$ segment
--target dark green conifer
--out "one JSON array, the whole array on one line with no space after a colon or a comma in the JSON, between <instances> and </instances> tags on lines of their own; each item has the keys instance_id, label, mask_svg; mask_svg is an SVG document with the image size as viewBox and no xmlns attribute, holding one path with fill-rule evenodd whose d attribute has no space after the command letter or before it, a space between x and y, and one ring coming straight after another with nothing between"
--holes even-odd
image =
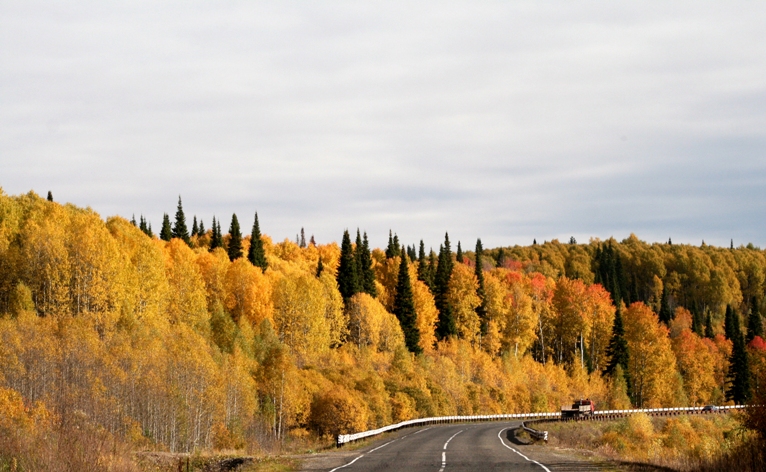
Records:
<instances>
[{"instance_id":1,"label":"dark green conifer","mask_svg":"<svg viewBox=\"0 0 766 472\"><path fill-rule=\"evenodd\" d=\"M305 232L303 227L301 227L300 236L299 247L301 248L305 248L307 247L305 235Z\"/></svg>"},{"instance_id":2,"label":"dark green conifer","mask_svg":"<svg viewBox=\"0 0 766 472\"><path fill-rule=\"evenodd\" d=\"M704 319L705 315L695 306L695 308L692 312L692 331L696 334L701 337L704 335Z\"/></svg>"},{"instance_id":3,"label":"dark green conifer","mask_svg":"<svg viewBox=\"0 0 766 472\"><path fill-rule=\"evenodd\" d=\"M729 364L729 370L727 376L727 387L726 396L727 400L733 400L737 405L746 403L751 398L749 359L744 337L741 332L739 321L739 316L734 310L730 310L729 319L732 327L727 327L727 333L731 335L733 346Z\"/></svg>"},{"instance_id":4,"label":"dark green conifer","mask_svg":"<svg viewBox=\"0 0 766 472\"><path fill-rule=\"evenodd\" d=\"M485 286L483 271L483 247L480 239L477 239L475 250L475 274L478 282L477 289L477 294L480 299L480 303L477 307L476 312L480 322L482 336L487 333L488 321L488 314Z\"/></svg>"},{"instance_id":5,"label":"dark green conifer","mask_svg":"<svg viewBox=\"0 0 766 472\"><path fill-rule=\"evenodd\" d=\"M437 264L437 256L433 249L430 249L429 256L428 270L426 276L426 280L424 281L429 288L432 293L434 292L434 280L436 272Z\"/></svg>"},{"instance_id":6,"label":"dark green conifer","mask_svg":"<svg viewBox=\"0 0 766 472\"><path fill-rule=\"evenodd\" d=\"M748 343L753 340L757 336L763 338L763 325L756 296L751 298L751 310L748 318L747 335L746 340Z\"/></svg>"},{"instance_id":7,"label":"dark green conifer","mask_svg":"<svg viewBox=\"0 0 766 472\"><path fill-rule=\"evenodd\" d=\"M417 259L417 253L414 243L412 246L408 246L407 249L407 253L409 260L414 261L418 260Z\"/></svg>"},{"instance_id":8,"label":"dark green conifer","mask_svg":"<svg viewBox=\"0 0 766 472\"><path fill-rule=\"evenodd\" d=\"M505 253L504 248L501 247L498 252L498 253L496 261L496 267L503 267L503 265L505 258Z\"/></svg>"},{"instance_id":9,"label":"dark green conifer","mask_svg":"<svg viewBox=\"0 0 766 472\"><path fill-rule=\"evenodd\" d=\"M377 297L377 289L375 283L375 275L372 266L372 258L367 235L365 231L361 241L361 245L357 242L358 264L358 278L360 286L360 290L368 294L373 297ZM359 235L357 231L357 240Z\"/></svg>"},{"instance_id":10,"label":"dark green conifer","mask_svg":"<svg viewBox=\"0 0 766 472\"><path fill-rule=\"evenodd\" d=\"M615 315L612 335L607 350L607 356L609 360L604 372L606 375L613 376L617 366L621 365L629 393L631 390L631 383L628 371L629 354L627 341L624 336L624 329L621 312L621 305L618 305Z\"/></svg>"},{"instance_id":11,"label":"dark green conifer","mask_svg":"<svg viewBox=\"0 0 766 472\"><path fill-rule=\"evenodd\" d=\"M449 284L453 269L453 262L448 235L445 232L445 243L440 249L438 264L434 280L434 295L436 307L439 313L436 330L437 339L443 339L448 337L457 335L457 328L452 309L449 303L448 298Z\"/></svg>"},{"instance_id":12,"label":"dark green conifer","mask_svg":"<svg viewBox=\"0 0 766 472\"><path fill-rule=\"evenodd\" d=\"M401 247L398 236L395 232L393 239L393 256L396 257L401 256L401 251L402 253Z\"/></svg>"},{"instance_id":13,"label":"dark green conifer","mask_svg":"<svg viewBox=\"0 0 766 472\"><path fill-rule=\"evenodd\" d=\"M52 193L51 191L48 191L47 196L47 201L52 202L53 202L53 198Z\"/></svg>"},{"instance_id":14,"label":"dark green conifer","mask_svg":"<svg viewBox=\"0 0 766 472\"><path fill-rule=\"evenodd\" d=\"M732 309L730 305L727 305L725 313L724 328L726 338L733 342L736 338L736 334L740 331L740 327L738 325L734 310Z\"/></svg>"},{"instance_id":15,"label":"dark green conifer","mask_svg":"<svg viewBox=\"0 0 766 472\"><path fill-rule=\"evenodd\" d=\"M193 220L193 222L191 236L199 236L199 229L197 221L196 215L194 215Z\"/></svg>"},{"instance_id":16,"label":"dark green conifer","mask_svg":"<svg viewBox=\"0 0 766 472\"><path fill-rule=\"evenodd\" d=\"M173 236L169 218L168 214L164 212L162 227L160 234L160 239L166 241L170 241Z\"/></svg>"},{"instance_id":17,"label":"dark green conifer","mask_svg":"<svg viewBox=\"0 0 766 472\"><path fill-rule=\"evenodd\" d=\"M458 241L457 247L456 258L456 262L461 263L463 263L463 252L462 250L460 241Z\"/></svg>"},{"instance_id":18,"label":"dark green conifer","mask_svg":"<svg viewBox=\"0 0 766 472\"><path fill-rule=\"evenodd\" d=\"M138 225L135 218L135 215L133 214L131 219L130 222L134 227L137 227Z\"/></svg>"},{"instance_id":19,"label":"dark green conifer","mask_svg":"<svg viewBox=\"0 0 766 472\"><path fill-rule=\"evenodd\" d=\"M139 221L139 228L144 234L149 235L148 230L147 223L143 215L141 215Z\"/></svg>"},{"instance_id":20,"label":"dark green conifer","mask_svg":"<svg viewBox=\"0 0 766 472\"><path fill-rule=\"evenodd\" d=\"M387 259L393 258L394 256L393 236L391 230L389 230L389 233L388 244L386 248L385 254Z\"/></svg>"},{"instance_id":21,"label":"dark green conifer","mask_svg":"<svg viewBox=\"0 0 766 472\"><path fill-rule=\"evenodd\" d=\"M537 245L536 239L533 239L533 246Z\"/></svg>"},{"instance_id":22,"label":"dark green conifer","mask_svg":"<svg viewBox=\"0 0 766 472\"><path fill-rule=\"evenodd\" d=\"M177 211L175 217L175 223L172 229L172 237L181 239L188 245L190 245L190 238L186 224L185 220L185 216L183 211L181 197L179 196Z\"/></svg>"},{"instance_id":23,"label":"dark green conifer","mask_svg":"<svg viewBox=\"0 0 766 472\"><path fill-rule=\"evenodd\" d=\"M418 276L418 280L422 281L428 285L427 281L428 265L425 254L424 243L421 238L419 249L418 260L418 268L417 272Z\"/></svg>"},{"instance_id":24,"label":"dark green conifer","mask_svg":"<svg viewBox=\"0 0 766 472\"><path fill-rule=\"evenodd\" d=\"M242 235L236 214L233 214L229 230L230 237L227 252L230 260L233 261L241 257L242 257Z\"/></svg>"},{"instance_id":25,"label":"dark green conifer","mask_svg":"<svg viewBox=\"0 0 766 472\"><path fill-rule=\"evenodd\" d=\"M408 267L408 260L406 252L403 252L401 256L393 312L399 321L405 338L405 343L409 351L417 354L423 351L419 345L420 335L417 326L417 314L416 314Z\"/></svg>"},{"instance_id":26,"label":"dark green conifer","mask_svg":"<svg viewBox=\"0 0 766 472\"><path fill-rule=\"evenodd\" d=\"M268 267L263 246L257 211L255 214L254 221L251 233L250 247L247 256L249 261L255 266L260 267L264 272Z\"/></svg>"},{"instance_id":27,"label":"dark green conifer","mask_svg":"<svg viewBox=\"0 0 766 472\"><path fill-rule=\"evenodd\" d=\"M659 314L659 320L669 326L670 322L673 317L669 304L669 295L667 289L663 283L663 289L661 297L660 309Z\"/></svg>"},{"instance_id":28,"label":"dark green conifer","mask_svg":"<svg viewBox=\"0 0 766 472\"><path fill-rule=\"evenodd\" d=\"M214 215L212 223L211 236L209 251L210 249L211 253L215 248L223 247L223 243L222 236L220 230L220 224L218 224L216 219Z\"/></svg>"},{"instance_id":29,"label":"dark green conifer","mask_svg":"<svg viewBox=\"0 0 766 472\"><path fill-rule=\"evenodd\" d=\"M337 280L340 292L345 303L355 294L359 292L359 285L358 275L356 270L357 266L348 230L345 230L343 235L340 258L337 275Z\"/></svg>"},{"instance_id":30,"label":"dark green conifer","mask_svg":"<svg viewBox=\"0 0 766 472\"><path fill-rule=\"evenodd\" d=\"M206 234L206 230L202 219L199 220L198 232L198 236L203 236Z\"/></svg>"},{"instance_id":31,"label":"dark green conifer","mask_svg":"<svg viewBox=\"0 0 766 472\"><path fill-rule=\"evenodd\" d=\"M316 273L316 277L319 278L321 275L323 271L324 267L321 257L319 257L317 265Z\"/></svg>"},{"instance_id":32,"label":"dark green conifer","mask_svg":"<svg viewBox=\"0 0 766 472\"><path fill-rule=\"evenodd\" d=\"M569 242L570 245L576 245L577 243L577 242L574 236L571 236Z\"/></svg>"}]
</instances>

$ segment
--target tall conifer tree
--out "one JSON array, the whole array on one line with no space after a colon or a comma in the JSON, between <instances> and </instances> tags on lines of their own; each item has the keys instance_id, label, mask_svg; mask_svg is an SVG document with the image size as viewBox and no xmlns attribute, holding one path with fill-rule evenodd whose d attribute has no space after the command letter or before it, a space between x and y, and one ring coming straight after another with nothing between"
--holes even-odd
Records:
<instances>
[{"instance_id":1,"label":"tall conifer tree","mask_svg":"<svg viewBox=\"0 0 766 472\"><path fill-rule=\"evenodd\" d=\"M663 283L663 289L661 297L660 309L659 314L659 320L669 326L670 322L673 318L672 313L670 309L667 290Z\"/></svg>"},{"instance_id":2,"label":"tall conifer tree","mask_svg":"<svg viewBox=\"0 0 766 472\"><path fill-rule=\"evenodd\" d=\"M242 257L242 236L239 223L236 214L233 214L229 230L230 237L227 252L231 262L241 257Z\"/></svg>"},{"instance_id":3,"label":"tall conifer tree","mask_svg":"<svg viewBox=\"0 0 766 472\"><path fill-rule=\"evenodd\" d=\"M204 236L206 232L205 227L204 229L204 224L202 219L199 220L198 232L198 236Z\"/></svg>"},{"instance_id":4,"label":"tall conifer tree","mask_svg":"<svg viewBox=\"0 0 766 472\"><path fill-rule=\"evenodd\" d=\"M434 281L434 295L436 307L439 313L436 330L437 339L444 339L448 337L457 335L457 328L453 313L448 299L449 285L453 269L453 263L448 234L445 232L445 241L440 250L439 258Z\"/></svg>"},{"instance_id":5,"label":"tall conifer tree","mask_svg":"<svg viewBox=\"0 0 766 472\"><path fill-rule=\"evenodd\" d=\"M135 215L133 214L131 219L130 222L133 226L137 227L138 225L135 218Z\"/></svg>"},{"instance_id":6,"label":"tall conifer tree","mask_svg":"<svg viewBox=\"0 0 766 472\"><path fill-rule=\"evenodd\" d=\"M501 247L498 252L496 263L496 267L503 267L504 259L505 261L505 253L504 248Z\"/></svg>"},{"instance_id":7,"label":"tall conifer tree","mask_svg":"<svg viewBox=\"0 0 766 472\"><path fill-rule=\"evenodd\" d=\"M609 360L604 373L610 376L613 376L618 365L622 367L623 373L628 389L628 393L630 396L631 386L631 380L628 371L629 354L627 341L624 336L624 328L621 311L621 305L618 305L615 315L612 335L607 350L607 356Z\"/></svg>"},{"instance_id":8,"label":"tall conifer tree","mask_svg":"<svg viewBox=\"0 0 766 472\"><path fill-rule=\"evenodd\" d=\"M175 217L175 223L172 229L172 237L181 239L188 245L190 245L190 238L186 224L184 212L183 211L181 197L179 196L177 211Z\"/></svg>"},{"instance_id":9,"label":"tall conifer tree","mask_svg":"<svg viewBox=\"0 0 766 472\"><path fill-rule=\"evenodd\" d=\"M706 317L705 328L705 337L708 338L712 339L715 337L713 329L712 320L712 316L709 312Z\"/></svg>"},{"instance_id":10,"label":"tall conifer tree","mask_svg":"<svg viewBox=\"0 0 766 472\"><path fill-rule=\"evenodd\" d=\"M199 229L196 216L194 214L193 221L191 236L199 236Z\"/></svg>"},{"instance_id":11,"label":"tall conifer tree","mask_svg":"<svg viewBox=\"0 0 766 472\"><path fill-rule=\"evenodd\" d=\"M418 258L418 268L417 272L418 276L418 280L422 281L428 285L427 279L428 265L425 253L424 244L423 240L421 238L420 242Z\"/></svg>"},{"instance_id":12,"label":"tall conifer tree","mask_svg":"<svg viewBox=\"0 0 766 472\"><path fill-rule=\"evenodd\" d=\"M211 238L209 250L212 252L215 248L223 247L222 235L220 233L220 226L217 221L214 215L212 223Z\"/></svg>"},{"instance_id":13,"label":"tall conifer tree","mask_svg":"<svg viewBox=\"0 0 766 472\"><path fill-rule=\"evenodd\" d=\"M377 289L375 283L375 275L372 266L372 258L367 235L364 231L359 259L359 269L358 276L361 290L373 297L377 297Z\"/></svg>"},{"instance_id":14,"label":"tall conifer tree","mask_svg":"<svg viewBox=\"0 0 766 472\"><path fill-rule=\"evenodd\" d=\"M423 351L419 345L420 339L420 335L417 326L417 316L415 308L408 267L408 258L406 252L403 252L401 256L393 312L399 321L405 338L405 343L409 351L415 353L419 353Z\"/></svg>"},{"instance_id":15,"label":"tall conifer tree","mask_svg":"<svg viewBox=\"0 0 766 472\"><path fill-rule=\"evenodd\" d=\"M263 246L257 211L255 214L251 235L250 247L248 251L248 260L255 266L260 267L264 272L268 267Z\"/></svg>"},{"instance_id":16,"label":"tall conifer tree","mask_svg":"<svg viewBox=\"0 0 766 472\"><path fill-rule=\"evenodd\" d=\"M475 274L478 282L477 287L477 294L480 299L480 304L476 307L476 312L481 324L481 332L484 336L487 332L488 323L487 314L488 314L483 269L483 247L480 239L477 239L475 250Z\"/></svg>"},{"instance_id":17,"label":"tall conifer tree","mask_svg":"<svg viewBox=\"0 0 766 472\"><path fill-rule=\"evenodd\" d=\"M160 234L160 239L165 241L169 241L173 238L169 217L167 213L164 213L162 226Z\"/></svg>"},{"instance_id":18,"label":"tall conifer tree","mask_svg":"<svg viewBox=\"0 0 766 472\"><path fill-rule=\"evenodd\" d=\"M53 202L53 198L52 193L51 191L48 191L47 196L47 201L52 202Z\"/></svg>"},{"instance_id":19,"label":"tall conifer tree","mask_svg":"<svg viewBox=\"0 0 766 472\"><path fill-rule=\"evenodd\" d=\"M318 260L316 272L316 276L318 279L321 275L324 269L324 266L321 257L321 255Z\"/></svg>"},{"instance_id":20,"label":"tall conifer tree","mask_svg":"<svg viewBox=\"0 0 766 472\"><path fill-rule=\"evenodd\" d=\"M343 236L341 247L341 252L337 275L337 280L340 292L345 303L355 294L359 292L359 283L357 271L357 265L348 230L345 230Z\"/></svg>"},{"instance_id":21,"label":"tall conifer tree","mask_svg":"<svg viewBox=\"0 0 766 472\"><path fill-rule=\"evenodd\" d=\"M388 244L386 248L385 254L387 259L394 258L393 239L392 230L389 230L389 233Z\"/></svg>"},{"instance_id":22,"label":"tall conifer tree","mask_svg":"<svg viewBox=\"0 0 766 472\"><path fill-rule=\"evenodd\" d=\"M729 317L726 321L731 323L731 327L726 327L727 335L732 340L733 346L732 352L729 363L729 370L727 376L727 386L726 396L727 400L732 400L738 405L746 403L750 399L751 394L749 360L744 338L742 334L739 322L739 315L733 310L726 310Z\"/></svg>"},{"instance_id":23,"label":"tall conifer tree","mask_svg":"<svg viewBox=\"0 0 766 472\"><path fill-rule=\"evenodd\" d=\"M463 252L462 250L460 241L458 241L457 248L456 258L456 262L461 263L463 263Z\"/></svg>"},{"instance_id":24,"label":"tall conifer tree","mask_svg":"<svg viewBox=\"0 0 766 472\"><path fill-rule=\"evenodd\" d=\"M750 314L748 318L747 335L746 341L749 343L751 341L757 336L763 338L763 326L758 304L756 297L752 297Z\"/></svg>"}]
</instances>

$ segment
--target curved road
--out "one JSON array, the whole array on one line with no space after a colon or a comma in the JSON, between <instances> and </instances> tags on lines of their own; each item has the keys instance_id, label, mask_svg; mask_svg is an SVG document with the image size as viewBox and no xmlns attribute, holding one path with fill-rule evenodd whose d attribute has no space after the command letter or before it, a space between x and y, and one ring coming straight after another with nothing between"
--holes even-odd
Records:
<instances>
[{"instance_id":1,"label":"curved road","mask_svg":"<svg viewBox=\"0 0 766 472\"><path fill-rule=\"evenodd\" d=\"M327 454L320 462L310 460L305 470L323 470L329 472L388 471L397 470L420 472L485 471L501 470L508 471L554 472L563 468L561 458L550 454L530 453L527 447L513 442L513 430L520 426L520 422L493 422L488 423L443 425L409 429L404 430L357 451L345 451L340 455ZM567 461L567 469L574 465L572 461ZM536 457L544 454L545 458Z\"/></svg>"}]
</instances>

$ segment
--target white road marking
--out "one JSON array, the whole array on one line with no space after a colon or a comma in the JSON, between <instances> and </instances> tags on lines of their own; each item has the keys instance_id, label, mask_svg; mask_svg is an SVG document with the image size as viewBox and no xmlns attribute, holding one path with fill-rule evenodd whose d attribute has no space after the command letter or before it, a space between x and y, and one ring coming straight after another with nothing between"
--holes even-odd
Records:
<instances>
[{"instance_id":1,"label":"white road marking","mask_svg":"<svg viewBox=\"0 0 766 472\"><path fill-rule=\"evenodd\" d=\"M429 428L422 429L412 434L418 434L424 431L431 429L433 427L427 427Z\"/></svg>"},{"instance_id":2,"label":"white road marking","mask_svg":"<svg viewBox=\"0 0 766 472\"><path fill-rule=\"evenodd\" d=\"M439 468L439 472L443 472L446 467L446 450L447 446L452 439L462 432L464 430L460 430L448 439L445 443L443 447L442 458L442 464L440 470Z\"/></svg>"},{"instance_id":3,"label":"white road marking","mask_svg":"<svg viewBox=\"0 0 766 472\"><path fill-rule=\"evenodd\" d=\"M401 439L404 439L411 434L406 435L388 442L369 451L360 455L347 464L337 467L328 472L334 472L340 469L342 469L351 465L355 462L363 457L367 454L369 454L390 444ZM418 433L413 433L416 434Z\"/></svg>"},{"instance_id":4,"label":"white road marking","mask_svg":"<svg viewBox=\"0 0 766 472\"><path fill-rule=\"evenodd\" d=\"M547 472L552 472L546 466L537 461L531 459L526 456L514 448L510 446L505 443L501 436L502 432L510 428L504 428L498 432L498 437L504 446L530 462L532 462L538 465Z\"/></svg>"}]
</instances>

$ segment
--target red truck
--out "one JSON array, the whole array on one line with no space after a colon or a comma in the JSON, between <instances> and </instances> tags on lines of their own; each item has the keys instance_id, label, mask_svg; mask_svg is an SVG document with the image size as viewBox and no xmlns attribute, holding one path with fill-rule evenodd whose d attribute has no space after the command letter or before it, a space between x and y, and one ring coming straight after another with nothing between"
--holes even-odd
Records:
<instances>
[{"instance_id":1,"label":"red truck","mask_svg":"<svg viewBox=\"0 0 766 472\"><path fill-rule=\"evenodd\" d=\"M589 399L581 399L574 402L571 409L567 409L562 407L561 411L562 419L575 419L592 416L595 410L595 403Z\"/></svg>"}]
</instances>

